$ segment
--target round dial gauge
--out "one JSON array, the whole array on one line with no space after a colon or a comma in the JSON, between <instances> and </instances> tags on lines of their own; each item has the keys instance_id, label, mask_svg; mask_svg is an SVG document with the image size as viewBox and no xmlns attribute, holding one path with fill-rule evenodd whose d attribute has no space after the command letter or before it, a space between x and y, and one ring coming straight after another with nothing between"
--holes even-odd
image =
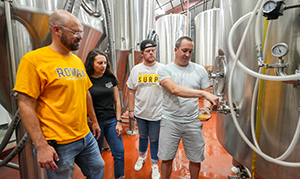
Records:
<instances>
[{"instance_id":1,"label":"round dial gauge","mask_svg":"<svg viewBox=\"0 0 300 179\"><path fill-rule=\"evenodd\" d=\"M288 48L287 44L283 43L279 43L275 45L274 45L271 50L272 55L275 57L282 57L288 53Z\"/></svg>"},{"instance_id":2,"label":"round dial gauge","mask_svg":"<svg viewBox=\"0 0 300 179\"><path fill-rule=\"evenodd\" d=\"M269 1L267 1L263 6L263 12L265 13L269 13L276 9L277 5L277 3L275 1L271 0Z\"/></svg>"}]
</instances>

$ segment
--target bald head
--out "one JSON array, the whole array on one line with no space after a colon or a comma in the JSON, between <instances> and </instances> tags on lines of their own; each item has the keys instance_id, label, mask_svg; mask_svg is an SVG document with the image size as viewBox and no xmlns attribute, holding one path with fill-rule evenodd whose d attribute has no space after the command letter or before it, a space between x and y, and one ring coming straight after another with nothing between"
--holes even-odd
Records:
<instances>
[{"instance_id":1,"label":"bald head","mask_svg":"<svg viewBox=\"0 0 300 179\"><path fill-rule=\"evenodd\" d=\"M50 45L51 48L60 53L66 55L70 55L70 51L78 50L83 36L83 27L79 20L79 19L70 13L64 10L55 10L51 15L49 19L49 27L51 34L52 38L52 42Z\"/></svg>"},{"instance_id":2,"label":"bald head","mask_svg":"<svg viewBox=\"0 0 300 179\"><path fill-rule=\"evenodd\" d=\"M68 24L72 25L72 23L75 23L80 24L80 22L77 18L77 17L67 11L63 10L56 10L50 15L49 22L49 28L52 33L52 27L55 25L59 25L66 26Z\"/></svg>"}]
</instances>

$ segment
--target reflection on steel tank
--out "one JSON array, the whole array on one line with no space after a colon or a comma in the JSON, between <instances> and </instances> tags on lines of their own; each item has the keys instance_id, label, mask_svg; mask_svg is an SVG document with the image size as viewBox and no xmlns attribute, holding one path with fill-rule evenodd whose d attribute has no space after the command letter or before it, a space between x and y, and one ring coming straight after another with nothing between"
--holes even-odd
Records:
<instances>
[{"instance_id":1,"label":"reflection on steel tank","mask_svg":"<svg viewBox=\"0 0 300 179\"><path fill-rule=\"evenodd\" d=\"M158 46L160 63L167 64L173 61L174 61L175 56L174 52L175 44L176 40L182 36L183 36L187 35L186 30L186 17L185 15L177 14L169 14L171 15L166 15L159 18L156 22L156 30L159 37L159 42Z\"/></svg>"},{"instance_id":2,"label":"reflection on steel tank","mask_svg":"<svg viewBox=\"0 0 300 179\"><path fill-rule=\"evenodd\" d=\"M155 1L149 0L122 0L118 1L109 1L111 9L114 28L115 45L117 74L118 79L120 82L120 92L122 108L125 111L128 99L127 94L128 93L127 88L126 82L131 70L135 64L141 62L140 47L140 42L147 38L152 29L155 29L155 18L154 14L155 8Z\"/></svg>"},{"instance_id":3,"label":"reflection on steel tank","mask_svg":"<svg viewBox=\"0 0 300 179\"><path fill-rule=\"evenodd\" d=\"M195 38L194 42L195 44L194 50L195 56L195 63L197 63L201 65L206 67L206 69L212 70L212 66L214 65L215 58L218 54L219 42L218 44L219 38L219 10L220 9L217 8L208 10L205 11L200 13L196 16L194 20L195 26Z\"/></svg>"},{"instance_id":4,"label":"reflection on steel tank","mask_svg":"<svg viewBox=\"0 0 300 179\"><path fill-rule=\"evenodd\" d=\"M116 50L125 51L131 51L132 47L136 51L140 51L139 43L143 40L146 39L150 29L155 29L155 21L154 17L155 3L154 1L147 0L143 1L135 0L123 0L116 2L110 2L112 7L112 14L114 22L115 28L114 27L115 32L115 36Z\"/></svg>"}]
</instances>

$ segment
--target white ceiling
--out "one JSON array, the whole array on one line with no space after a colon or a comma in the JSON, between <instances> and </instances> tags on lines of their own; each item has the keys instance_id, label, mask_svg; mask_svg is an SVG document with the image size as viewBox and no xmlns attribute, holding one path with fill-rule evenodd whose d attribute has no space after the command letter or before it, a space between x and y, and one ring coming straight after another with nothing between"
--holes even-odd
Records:
<instances>
[{"instance_id":1,"label":"white ceiling","mask_svg":"<svg viewBox=\"0 0 300 179\"><path fill-rule=\"evenodd\" d=\"M181 0L154 0L156 1L155 12L155 16L159 15L163 15L158 12L162 10L165 12L166 12L170 10L175 8L176 7L181 5ZM183 3L184 0L182 0Z\"/></svg>"},{"instance_id":2,"label":"white ceiling","mask_svg":"<svg viewBox=\"0 0 300 179\"><path fill-rule=\"evenodd\" d=\"M154 0L156 1L155 12L155 16L163 15L158 12L162 10L165 12L171 11L176 9L174 8L180 8L182 12L182 9L183 7L185 11L188 4L190 7L199 2L204 1L202 0Z\"/></svg>"}]
</instances>

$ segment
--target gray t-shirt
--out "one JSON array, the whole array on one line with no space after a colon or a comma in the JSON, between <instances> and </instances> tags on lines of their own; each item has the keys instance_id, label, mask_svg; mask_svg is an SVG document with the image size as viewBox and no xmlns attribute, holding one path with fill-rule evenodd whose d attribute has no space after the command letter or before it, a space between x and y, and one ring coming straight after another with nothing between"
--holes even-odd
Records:
<instances>
[{"instance_id":1,"label":"gray t-shirt","mask_svg":"<svg viewBox=\"0 0 300 179\"><path fill-rule=\"evenodd\" d=\"M190 88L198 90L208 88L210 85L208 75L204 67L196 63L190 62L188 66L184 67L179 67L173 62L160 68L158 72L159 79L160 83L163 79L170 78L177 84ZM163 105L162 118L170 120L177 122L186 123L191 122L197 118L199 103L199 98L185 98L174 95L167 90L168 89L163 88Z\"/></svg>"},{"instance_id":2,"label":"gray t-shirt","mask_svg":"<svg viewBox=\"0 0 300 179\"><path fill-rule=\"evenodd\" d=\"M144 63L138 64L134 66L129 77L127 81L127 85L129 89L135 90L135 102L134 115L145 120L153 121L157 121L161 119L162 103L163 97L162 88L159 84L158 74L158 70L163 64L156 62L154 66L149 67L144 65Z\"/></svg>"}]
</instances>

